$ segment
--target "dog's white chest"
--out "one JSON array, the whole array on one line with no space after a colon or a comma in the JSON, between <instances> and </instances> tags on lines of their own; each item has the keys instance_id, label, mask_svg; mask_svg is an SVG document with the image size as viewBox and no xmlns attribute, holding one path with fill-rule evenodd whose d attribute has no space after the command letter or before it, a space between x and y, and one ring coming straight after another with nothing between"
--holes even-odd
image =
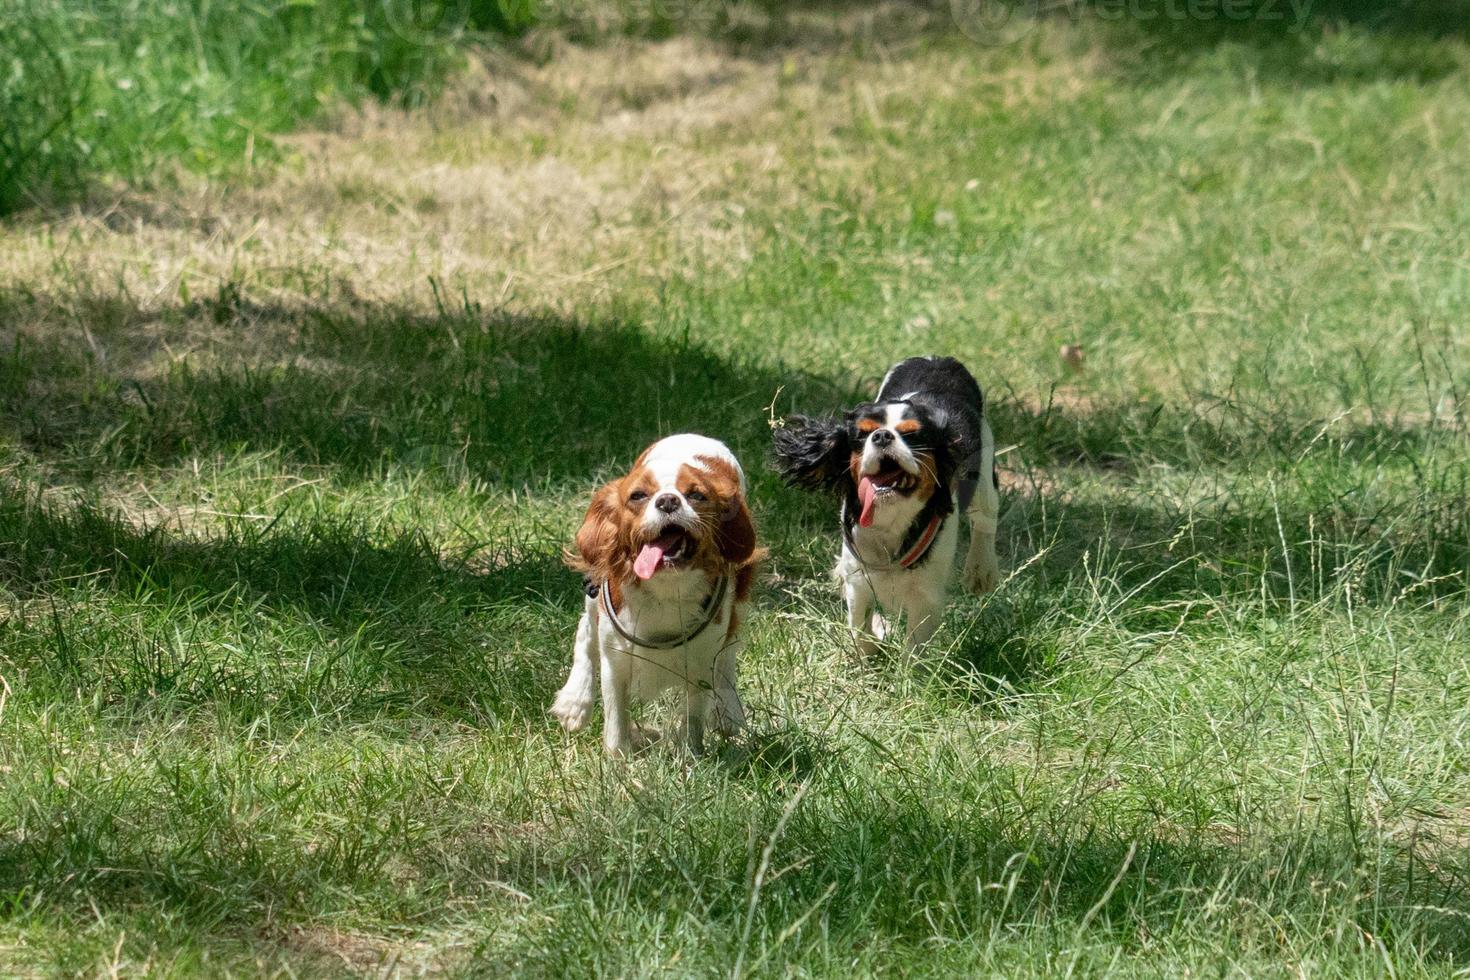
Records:
<instances>
[{"instance_id":1,"label":"dog's white chest","mask_svg":"<svg viewBox=\"0 0 1470 980\"><path fill-rule=\"evenodd\" d=\"M726 640L734 600L727 588L719 587L713 594L687 590L631 596L615 614L604 602L597 605L600 644L607 655L625 659L630 675L630 693L641 700L650 700L671 687L693 684L700 688L714 685L717 658Z\"/></svg>"},{"instance_id":2,"label":"dog's white chest","mask_svg":"<svg viewBox=\"0 0 1470 980\"><path fill-rule=\"evenodd\" d=\"M870 590L880 605L894 613L907 610L917 604L941 600L951 578L958 539L958 522L950 518L937 532L922 561L915 567L900 567L895 559L876 556L892 554L880 544L875 547L864 547L866 542L856 542L863 554L856 553L852 545L844 543L836 571L838 578L846 585Z\"/></svg>"}]
</instances>

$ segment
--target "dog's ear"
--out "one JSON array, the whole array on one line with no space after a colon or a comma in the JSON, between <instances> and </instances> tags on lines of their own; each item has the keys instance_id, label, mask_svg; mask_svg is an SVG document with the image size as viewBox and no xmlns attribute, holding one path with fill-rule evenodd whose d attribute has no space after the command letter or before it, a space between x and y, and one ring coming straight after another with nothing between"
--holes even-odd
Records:
<instances>
[{"instance_id":1,"label":"dog's ear","mask_svg":"<svg viewBox=\"0 0 1470 980\"><path fill-rule=\"evenodd\" d=\"M743 566L756 558L756 534L750 513L743 497L737 495L732 500L729 508L722 519L716 535L718 548L723 559L732 565Z\"/></svg>"},{"instance_id":2,"label":"dog's ear","mask_svg":"<svg viewBox=\"0 0 1470 980\"><path fill-rule=\"evenodd\" d=\"M789 484L808 489L835 489L848 474L851 451L848 427L843 420L830 418L816 419L794 414L784 419L781 425L773 430L773 459L775 467Z\"/></svg>"},{"instance_id":3,"label":"dog's ear","mask_svg":"<svg viewBox=\"0 0 1470 980\"><path fill-rule=\"evenodd\" d=\"M978 427L968 425L962 430L952 426L949 431L949 449L955 469L961 479L966 479L978 475L984 461L985 433L989 428L988 422L982 417Z\"/></svg>"},{"instance_id":4,"label":"dog's ear","mask_svg":"<svg viewBox=\"0 0 1470 980\"><path fill-rule=\"evenodd\" d=\"M604 573L609 570L620 535L620 485L617 480L603 486L594 494L582 524L575 537L575 550L566 550L563 555L565 563L574 570L589 574Z\"/></svg>"},{"instance_id":5,"label":"dog's ear","mask_svg":"<svg viewBox=\"0 0 1470 980\"><path fill-rule=\"evenodd\" d=\"M956 487L956 481L963 478L963 473L959 472L964 463L961 457L964 453L965 437L954 417L942 409L932 409L931 422L942 434L942 438L935 441L931 450L937 483L932 505L939 514L948 514L953 512L955 504L952 488ZM966 497L961 487L961 499Z\"/></svg>"}]
</instances>

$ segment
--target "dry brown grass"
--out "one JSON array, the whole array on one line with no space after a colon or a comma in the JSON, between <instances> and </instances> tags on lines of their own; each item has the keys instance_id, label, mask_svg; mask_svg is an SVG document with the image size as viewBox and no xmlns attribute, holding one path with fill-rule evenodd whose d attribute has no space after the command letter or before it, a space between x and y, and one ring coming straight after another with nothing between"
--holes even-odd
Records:
<instances>
[{"instance_id":1,"label":"dry brown grass","mask_svg":"<svg viewBox=\"0 0 1470 980\"><path fill-rule=\"evenodd\" d=\"M389 938L332 928L298 926L287 929L276 942L296 965L332 973L344 971L351 975L375 977L430 976L448 972L452 965L441 961L428 942L406 943Z\"/></svg>"},{"instance_id":2,"label":"dry brown grass","mask_svg":"<svg viewBox=\"0 0 1470 980\"><path fill-rule=\"evenodd\" d=\"M1062 97L1079 86L1087 59L1019 69L1012 57L988 70L981 50L974 62L928 57L921 49L895 59L894 47L915 47L926 23L911 24L886 46L874 40L874 27L913 10L882 4L870 12L807 18L782 46L742 48L720 39L683 37L664 42L620 40L589 48L554 40L555 55L543 63L487 52L450 96L431 111L407 112L376 106L340 111L325 127L284 139L289 162L233 189L193 183L167 193L122 192L109 204L0 227L0 277L65 302L88 289L131 297L143 309L233 283L257 297L284 300L338 295L429 304L429 277L506 309L562 309L641 289L690 258L734 270L760 246L760 233L744 224L742 202L755 198L799 204L793 168L856 116L881 128L884 97L921 90L944 99L988 76L1006 101ZM197 339L154 337L144 322L128 326L148 349ZM19 329L50 328L68 318L49 317ZM830 159L817 164L841 172L855 162Z\"/></svg>"}]
</instances>

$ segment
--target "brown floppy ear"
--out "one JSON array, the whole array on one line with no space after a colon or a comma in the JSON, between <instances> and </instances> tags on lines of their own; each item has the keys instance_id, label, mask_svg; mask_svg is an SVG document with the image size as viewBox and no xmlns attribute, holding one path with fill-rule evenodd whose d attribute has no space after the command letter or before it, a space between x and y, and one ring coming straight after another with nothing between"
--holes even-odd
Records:
<instances>
[{"instance_id":1,"label":"brown floppy ear","mask_svg":"<svg viewBox=\"0 0 1470 980\"><path fill-rule=\"evenodd\" d=\"M719 550L725 561L737 566L749 563L756 557L756 535L752 519L743 497L737 496L733 500L722 520L716 536Z\"/></svg>"},{"instance_id":2,"label":"brown floppy ear","mask_svg":"<svg viewBox=\"0 0 1470 980\"><path fill-rule=\"evenodd\" d=\"M574 570L585 573L607 569L618 539L617 506L619 498L619 484L615 481L605 485L594 494L582 524L574 539L575 551L565 550L563 554L565 563Z\"/></svg>"}]
</instances>

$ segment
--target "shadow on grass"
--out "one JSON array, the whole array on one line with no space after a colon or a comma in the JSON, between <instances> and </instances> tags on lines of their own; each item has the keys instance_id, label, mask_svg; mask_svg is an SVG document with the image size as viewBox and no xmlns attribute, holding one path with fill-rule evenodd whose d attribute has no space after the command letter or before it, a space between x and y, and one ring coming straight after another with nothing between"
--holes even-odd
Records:
<instances>
[{"instance_id":1,"label":"shadow on grass","mask_svg":"<svg viewBox=\"0 0 1470 980\"><path fill-rule=\"evenodd\" d=\"M1434 82L1463 69L1464 59L1451 44L1470 40L1470 21L1460 0L1233 0L929 0L884 4L767 1L737 17L715 16L693 28L752 58L784 58L801 51L828 53L843 50L888 56L894 48L942 39L961 39L974 45L978 55L994 48L1024 47L1037 24L1085 24L1107 55L1100 70L1140 84L1154 84L1194 73L1197 61L1214 58L1255 82L1290 87L1378 81Z\"/></svg>"},{"instance_id":2,"label":"shadow on grass","mask_svg":"<svg viewBox=\"0 0 1470 980\"><path fill-rule=\"evenodd\" d=\"M80 475L87 463L102 468L163 465L211 453L278 450L294 461L371 474L392 465L445 469L450 475L498 486L524 484L589 486L594 477L625 465L654 438L677 431L702 431L725 440L753 466L766 449L765 407L781 387L832 396L820 377L716 354L680 337L655 337L629 317L592 324L556 316L488 313L469 301L430 315L391 305L355 303L293 307L256 305L227 286L210 302L149 309L119 296L61 301L36 296L0 296L0 320L29 324L0 357L0 432L44 459Z\"/></svg>"},{"instance_id":3,"label":"shadow on grass","mask_svg":"<svg viewBox=\"0 0 1470 980\"><path fill-rule=\"evenodd\" d=\"M575 576L561 565L558 552L508 543L475 552L476 572L461 557L441 555L421 533L383 530L339 517L285 518L268 526L234 524L211 536L189 537L135 525L89 506L61 509L11 500L0 506L0 584L13 598L9 661L27 672L27 698L71 700L82 690L115 719L207 709L246 723L265 717L352 721L422 715L483 725L516 713L538 713L559 663L524 651L527 643L562 649L579 593ZM99 592L125 601L99 608L91 599Z\"/></svg>"},{"instance_id":4,"label":"shadow on grass","mask_svg":"<svg viewBox=\"0 0 1470 980\"><path fill-rule=\"evenodd\" d=\"M1429 0L1421 3L1390 0L1255 0L1241 4L1186 3L1181 0L1089 0L1074 0L1064 8L1073 17L1084 15L1107 22L1113 69L1129 80L1146 84L1192 73L1197 63L1209 59L1252 81L1292 88L1387 81L1432 83L1464 69L1463 41L1470 40L1470 23L1459 0ZM1225 9L1240 12L1227 17Z\"/></svg>"},{"instance_id":5,"label":"shadow on grass","mask_svg":"<svg viewBox=\"0 0 1470 980\"><path fill-rule=\"evenodd\" d=\"M790 789L803 780L815 777L831 758L832 746L824 735L803 729L787 719L778 719L774 727L754 720L745 734L718 758L735 778L746 778Z\"/></svg>"}]
</instances>

